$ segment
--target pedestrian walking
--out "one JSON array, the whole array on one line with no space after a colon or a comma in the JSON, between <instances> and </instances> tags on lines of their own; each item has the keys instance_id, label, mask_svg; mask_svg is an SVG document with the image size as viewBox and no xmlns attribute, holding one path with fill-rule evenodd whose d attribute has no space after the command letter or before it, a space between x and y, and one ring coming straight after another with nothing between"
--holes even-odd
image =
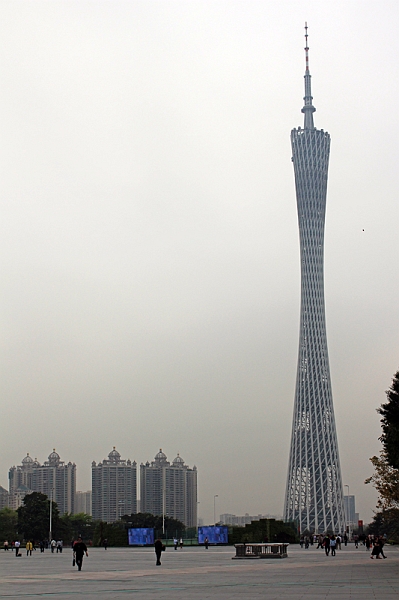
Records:
<instances>
[{"instance_id":1,"label":"pedestrian walking","mask_svg":"<svg viewBox=\"0 0 399 600\"><path fill-rule=\"evenodd\" d=\"M330 539L328 535L326 534L323 540L323 544L325 551L326 556L329 556L330 550Z\"/></svg>"},{"instance_id":2,"label":"pedestrian walking","mask_svg":"<svg viewBox=\"0 0 399 600\"><path fill-rule=\"evenodd\" d=\"M205 547L205 549L208 549L209 543L208 537L205 537L204 543Z\"/></svg>"},{"instance_id":3,"label":"pedestrian walking","mask_svg":"<svg viewBox=\"0 0 399 600\"><path fill-rule=\"evenodd\" d=\"M175 550L177 550L178 545L178 541L176 537L173 539L174 549Z\"/></svg>"},{"instance_id":4,"label":"pedestrian walking","mask_svg":"<svg viewBox=\"0 0 399 600\"><path fill-rule=\"evenodd\" d=\"M184 548L183 547L183 541L182 536L179 541L180 549Z\"/></svg>"},{"instance_id":5,"label":"pedestrian walking","mask_svg":"<svg viewBox=\"0 0 399 600\"><path fill-rule=\"evenodd\" d=\"M9 549L9 545L8 540L5 540L3 546L5 551L8 551Z\"/></svg>"},{"instance_id":6,"label":"pedestrian walking","mask_svg":"<svg viewBox=\"0 0 399 600\"><path fill-rule=\"evenodd\" d=\"M26 544L27 556L32 556L32 554L33 546L32 541L29 540Z\"/></svg>"},{"instance_id":7,"label":"pedestrian walking","mask_svg":"<svg viewBox=\"0 0 399 600\"><path fill-rule=\"evenodd\" d=\"M155 546L156 562L156 566L160 566L161 564L161 555L164 550L165 552L165 544L164 546L160 538L159 538L155 541L154 548Z\"/></svg>"},{"instance_id":8,"label":"pedestrian walking","mask_svg":"<svg viewBox=\"0 0 399 600\"><path fill-rule=\"evenodd\" d=\"M74 559L78 568L78 571L81 571L82 567L83 559L85 553L87 558L88 557L88 553L86 544L85 544L80 536L79 536L77 540L74 544L73 549L74 555Z\"/></svg>"},{"instance_id":9,"label":"pedestrian walking","mask_svg":"<svg viewBox=\"0 0 399 600\"><path fill-rule=\"evenodd\" d=\"M330 541L331 556L336 556L336 543L337 545L336 537L333 535L332 534Z\"/></svg>"},{"instance_id":10,"label":"pedestrian walking","mask_svg":"<svg viewBox=\"0 0 399 600\"><path fill-rule=\"evenodd\" d=\"M20 546L20 542L21 541L17 540L14 542L15 552L15 556L20 556L19 551Z\"/></svg>"},{"instance_id":11,"label":"pedestrian walking","mask_svg":"<svg viewBox=\"0 0 399 600\"><path fill-rule=\"evenodd\" d=\"M104 539L103 544L105 550L107 550L108 544L108 540L106 539Z\"/></svg>"},{"instance_id":12,"label":"pedestrian walking","mask_svg":"<svg viewBox=\"0 0 399 600\"><path fill-rule=\"evenodd\" d=\"M377 559L381 559L381 557L379 555L381 550L378 537L373 541L372 550L370 557L372 559L374 559L374 557Z\"/></svg>"}]
</instances>

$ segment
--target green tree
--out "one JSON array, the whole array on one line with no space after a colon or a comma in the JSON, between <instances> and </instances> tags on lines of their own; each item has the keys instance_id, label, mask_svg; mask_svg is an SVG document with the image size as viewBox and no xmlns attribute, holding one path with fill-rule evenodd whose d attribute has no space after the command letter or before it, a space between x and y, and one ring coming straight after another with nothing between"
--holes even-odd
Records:
<instances>
[{"instance_id":1,"label":"green tree","mask_svg":"<svg viewBox=\"0 0 399 600\"><path fill-rule=\"evenodd\" d=\"M184 524L178 520L171 518L165 516L164 523L162 516L145 513L140 513L122 516L119 521L112 523L106 523L102 521L93 522L95 529L93 538L95 545L101 546L106 538L110 546L128 546L128 528L154 528L156 537L163 537L163 528L165 531L165 537L172 538L173 536L184 537L184 533L186 529Z\"/></svg>"},{"instance_id":2,"label":"green tree","mask_svg":"<svg viewBox=\"0 0 399 600\"><path fill-rule=\"evenodd\" d=\"M391 387L386 392L388 401L380 407L377 411L382 417L381 421L382 435L380 439L383 445L386 460L394 469L399 469L399 371L397 371L393 378Z\"/></svg>"},{"instance_id":3,"label":"green tree","mask_svg":"<svg viewBox=\"0 0 399 600\"><path fill-rule=\"evenodd\" d=\"M229 542L234 544L239 543L263 542L267 540L271 543L277 542L294 543L298 541L297 531L294 523L287 523L273 519L261 519L258 521L253 521L244 527L236 526L229 528Z\"/></svg>"},{"instance_id":4,"label":"green tree","mask_svg":"<svg viewBox=\"0 0 399 600\"><path fill-rule=\"evenodd\" d=\"M379 495L377 505L379 511L375 514L373 522L370 526L370 533L387 533L394 541L399 541L399 370L393 378L391 388L386 392L388 401L376 410L382 417L381 421L382 433L380 440L383 446L380 456L373 456L370 460L374 467L374 474L365 481L366 485L370 483L376 488Z\"/></svg>"},{"instance_id":5,"label":"green tree","mask_svg":"<svg viewBox=\"0 0 399 600\"><path fill-rule=\"evenodd\" d=\"M75 514L75 515L67 513L60 517L56 533L57 537L65 541L76 540L79 535L85 540L92 540L94 536L95 524L91 516L84 513Z\"/></svg>"},{"instance_id":6,"label":"green tree","mask_svg":"<svg viewBox=\"0 0 399 600\"><path fill-rule=\"evenodd\" d=\"M379 495L377 504L377 508L381 509L384 511L392 509L399 509L399 470L392 467L388 460L385 452L381 450L380 457L375 456L370 459L374 467L374 474L365 481L366 484L372 483Z\"/></svg>"},{"instance_id":7,"label":"green tree","mask_svg":"<svg viewBox=\"0 0 399 600\"><path fill-rule=\"evenodd\" d=\"M182 537L186 529L184 524L180 521L167 516L163 519L162 515L154 515L150 513L139 513L137 514L126 515L121 518L121 521L128 525L129 528L155 528L156 533L160 534L164 528L168 533L169 537L175 536Z\"/></svg>"},{"instance_id":8,"label":"green tree","mask_svg":"<svg viewBox=\"0 0 399 600\"><path fill-rule=\"evenodd\" d=\"M374 515L373 522L369 526L368 530L370 534L379 535L386 534L389 540L398 543L399 541L399 509L391 509L378 512Z\"/></svg>"},{"instance_id":9,"label":"green tree","mask_svg":"<svg viewBox=\"0 0 399 600\"><path fill-rule=\"evenodd\" d=\"M18 517L18 532L23 535L25 539L40 540L48 538L49 532L50 502L46 495L38 492L33 492L32 494L26 495L23 501L23 505L17 509ZM59 526L59 511L56 503L52 501L52 530L55 532Z\"/></svg>"},{"instance_id":10,"label":"green tree","mask_svg":"<svg viewBox=\"0 0 399 600\"><path fill-rule=\"evenodd\" d=\"M7 540L10 542L15 539L17 534L17 530L18 516L16 511L6 507L0 510L0 540Z\"/></svg>"}]
</instances>

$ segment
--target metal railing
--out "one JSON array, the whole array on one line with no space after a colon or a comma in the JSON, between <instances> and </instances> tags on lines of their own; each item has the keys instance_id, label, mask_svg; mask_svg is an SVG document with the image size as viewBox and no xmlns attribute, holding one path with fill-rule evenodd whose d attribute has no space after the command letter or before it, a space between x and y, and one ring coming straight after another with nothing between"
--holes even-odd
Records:
<instances>
[{"instance_id":1,"label":"metal railing","mask_svg":"<svg viewBox=\"0 0 399 600\"><path fill-rule=\"evenodd\" d=\"M243 543L241 544L235 544L236 552L236 556L232 558L285 558L288 556L287 551L288 543Z\"/></svg>"}]
</instances>

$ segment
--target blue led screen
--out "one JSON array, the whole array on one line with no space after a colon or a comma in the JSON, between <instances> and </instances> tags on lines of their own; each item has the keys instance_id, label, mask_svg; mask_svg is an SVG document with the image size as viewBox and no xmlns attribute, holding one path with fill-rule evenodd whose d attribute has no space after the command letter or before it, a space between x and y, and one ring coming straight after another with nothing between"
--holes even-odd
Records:
<instances>
[{"instance_id":1,"label":"blue led screen","mask_svg":"<svg viewBox=\"0 0 399 600\"><path fill-rule=\"evenodd\" d=\"M128 541L129 545L139 545L143 546L148 545L154 545L154 528L128 528Z\"/></svg>"},{"instance_id":2,"label":"blue led screen","mask_svg":"<svg viewBox=\"0 0 399 600\"><path fill-rule=\"evenodd\" d=\"M205 527L198 527L198 543L203 545L207 536L209 544L228 544L228 526L207 526Z\"/></svg>"}]
</instances>

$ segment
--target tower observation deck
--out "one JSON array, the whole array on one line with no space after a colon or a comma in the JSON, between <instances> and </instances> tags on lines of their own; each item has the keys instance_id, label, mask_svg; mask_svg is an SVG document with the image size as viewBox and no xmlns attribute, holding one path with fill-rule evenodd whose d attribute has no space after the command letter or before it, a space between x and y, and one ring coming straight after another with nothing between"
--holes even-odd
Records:
<instances>
[{"instance_id":1,"label":"tower observation deck","mask_svg":"<svg viewBox=\"0 0 399 600\"><path fill-rule=\"evenodd\" d=\"M345 527L342 483L332 395L327 343L324 296L324 232L330 140L329 134L314 127L313 114L316 110L312 103L307 25L305 25L306 54L304 112L304 128L293 129L291 133L292 158L294 169L300 242L301 268L301 300L299 348L295 397L289 465L284 510L285 521L295 521L301 532L343 532Z\"/></svg>"}]
</instances>

